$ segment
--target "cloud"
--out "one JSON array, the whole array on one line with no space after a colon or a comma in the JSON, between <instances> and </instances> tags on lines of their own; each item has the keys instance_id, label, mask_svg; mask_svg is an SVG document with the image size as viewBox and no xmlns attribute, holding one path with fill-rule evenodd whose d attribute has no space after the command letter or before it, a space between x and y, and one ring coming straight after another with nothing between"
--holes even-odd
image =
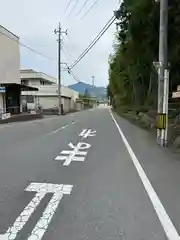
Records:
<instances>
[{"instance_id":1,"label":"cloud","mask_svg":"<svg viewBox=\"0 0 180 240\"><path fill-rule=\"evenodd\" d=\"M99 0L98 4L93 9L86 17L81 20L81 18L95 1L96 0L89 0L87 5L83 10L81 14L77 18L77 14L81 8L85 0L80 0L76 7L68 19L68 16L77 0L73 0L69 8L65 14L65 12L68 0L18 0L14 1L10 0L0 0L1 7L0 10L0 24L7 28L20 37L20 40L38 51L43 53L53 59L57 59L57 38L54 34L54 28L58 27L58 22L61 21L63 30L68 29L69 37L63 36L63 43L64 49L62 53L62 61L66 62L70 65L88 45L99 32L113 14L113 10L117 9L117 0ZM97 85L106 85L108 81L108 56L112 50L113 38L114 38L115 26L111 26L111 27L100 40L96 45L73 70L75 74L82 81L91 82L91 76L95 75L95 81ZM57 63L44 58L21 47L21 66L24 68L32 68L57 77ZM63 72L63 84L67 85L74 82L74 81L67 73Z\"/></svg>"}]
</instances>

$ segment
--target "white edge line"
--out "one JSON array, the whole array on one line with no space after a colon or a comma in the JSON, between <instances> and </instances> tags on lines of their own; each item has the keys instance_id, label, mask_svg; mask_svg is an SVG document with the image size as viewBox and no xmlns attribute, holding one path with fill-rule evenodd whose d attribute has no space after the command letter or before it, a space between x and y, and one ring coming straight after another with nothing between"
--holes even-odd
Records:
<instances>
[{"instance_id":1,"label":"white edge line","mask_svg":"<svg viewBox=\"0 0 180 240\"><path fill-rule=\"evenodd\" d=\"M169 240L180 240L180 237L170 218L167 213L158 196L152 186L147 176L134 153L125 136L114 117L110 109L109 111L114 122L117 128L126 147L128 152L137 171L141 180L148 195L151 201L159 219L163 228L168 239Z\"/></svg>"}]
</instances>

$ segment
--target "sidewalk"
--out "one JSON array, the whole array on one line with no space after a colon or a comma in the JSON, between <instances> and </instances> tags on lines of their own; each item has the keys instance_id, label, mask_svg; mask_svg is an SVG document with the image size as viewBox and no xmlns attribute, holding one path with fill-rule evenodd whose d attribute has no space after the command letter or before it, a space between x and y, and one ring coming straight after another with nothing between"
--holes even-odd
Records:
<instances>
[{"instance_id":1,"label":"sidewalk","mask_svg":"<svg viewBox=\"0 0 180 240\"><path fill-rule=\"evenodd\" d=\"M124 134L125 135L135 154L147 175L154 189L159 197L178 232L180 233L180 155L174 153L169 149L162 148L156 144L156 139L148 132L130 123L126 120L120 117L116 114L114 114L115 118Z\"/></svg>"},{"instance_id":2,"label":"sidewalk","mask_svg":"<svg viewBox=\"0 0 180 240\"><path fill-rule=\"evenodd\" d=\"M0 124L10 123L15 122L19 122L30 121L38 119L42 119L43 118L43 114L39 113L32 114L30 113L20 113L22 114L11 115L11 117L6 119L0 119Z\"/></svg>"}]
</instances>

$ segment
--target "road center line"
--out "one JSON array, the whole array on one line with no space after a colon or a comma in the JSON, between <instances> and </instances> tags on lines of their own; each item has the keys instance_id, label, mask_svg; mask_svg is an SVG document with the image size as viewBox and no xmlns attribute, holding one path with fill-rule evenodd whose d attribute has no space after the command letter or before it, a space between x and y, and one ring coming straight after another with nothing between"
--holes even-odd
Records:
<instances>
[{"instance_id":1,"label":"road center line","mask_svg":"<svg viewBox=\"0 0 180 240\"><path fill-rule=\"evenodd\" d=\"M68 127L68 125L64 125L66 126L61 127L61 129L64 129Z\"/></svg>"},{"instance_id":2,"label":"road center line","mask_svg":"<svg viewBox=\"0 0 180 240\"><path fill-rule=\"evenodd\" d=\"M58 132L63 129L67 128L69 125L65 125L47 134L48 136L49 134L49 136L54 134ZM73 125L78 122L76 121L74 121L71 123Z\"/></svg>"},{"instance_id":3,"label":"road center line","mask_svg":"<svg viewBox=\"0 0 180 240\"><path fill-rule=\"evenodd\" d=\"M69 125L66 125L62 126L62 127L55 130L47 134L49 136L54 134L58 132L63 129L67 128Z\"/></svg>"},{"instance_id":4,"label":"road center line","mask_svg":"<svg viewBox=\"0 0 180 240\"><path fill-rule=\"evenodd\" d=\"M111 110L109 110L111 116L118 130L125 145L133 163L138 173L140 178L149 197L151 201L159 219L163 228L168 239L169 240L180 240L180 237L170 218L167 213L158 196L152 186L150 182L138 160L132 149L125 136L117 122L114 117Z\"/></svg>"}]
</instances>

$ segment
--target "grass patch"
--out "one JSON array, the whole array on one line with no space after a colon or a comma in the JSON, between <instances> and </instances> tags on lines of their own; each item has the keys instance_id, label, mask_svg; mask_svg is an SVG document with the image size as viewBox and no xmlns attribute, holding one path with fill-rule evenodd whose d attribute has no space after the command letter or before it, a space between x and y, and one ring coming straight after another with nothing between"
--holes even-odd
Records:
<instances>
[{"instance_id":1,"label":"grass patch","mask_svg":"<svg viewBox=\"0 0 180 240\"><path fill-rule=\"evenodd\" d=\"M115 112L122 117L126 119L133 124L134 124L144 129L148 130L152 129L151 124L152 126L152 122L147 118L145 114L148 111L144 109L144 111L143 112L139 112L140 109L137 110L125 108L118 108L120 109L115 109Z\"/></svg>"}]
</instances>

